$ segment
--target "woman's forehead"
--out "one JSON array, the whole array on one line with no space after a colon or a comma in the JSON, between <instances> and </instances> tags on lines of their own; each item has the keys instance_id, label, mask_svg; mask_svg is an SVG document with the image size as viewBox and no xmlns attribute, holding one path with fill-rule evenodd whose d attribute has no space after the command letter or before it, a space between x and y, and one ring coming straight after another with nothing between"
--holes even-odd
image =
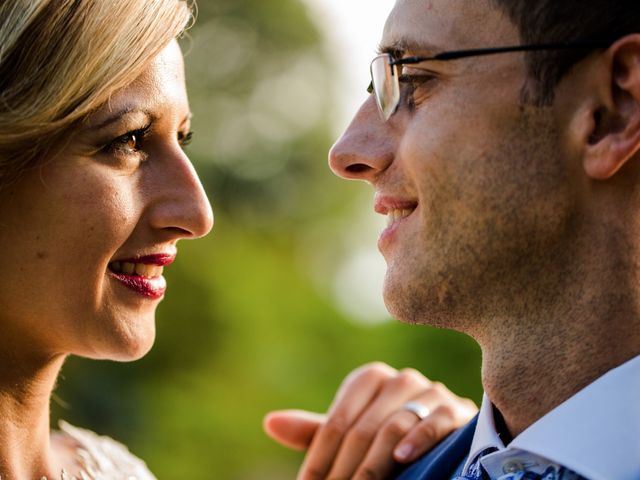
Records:
<instances>
[{"instance_id":1,"label":"woman's forehead","mask_svg":"<svg viewBox=\"0 0 640 480\"><path fill-rule=\"evenodd\" d=\"M152 118L162 116L168 109L183 117L189 117L189 110L184 75L184 70L182 54L176 42L172 42L145 68L141 75L130 84L113 94L105 105L92 115L88 122L90 127L99 128L112 120L125 115L144 115Z\"/></svg>"}]
</instances>

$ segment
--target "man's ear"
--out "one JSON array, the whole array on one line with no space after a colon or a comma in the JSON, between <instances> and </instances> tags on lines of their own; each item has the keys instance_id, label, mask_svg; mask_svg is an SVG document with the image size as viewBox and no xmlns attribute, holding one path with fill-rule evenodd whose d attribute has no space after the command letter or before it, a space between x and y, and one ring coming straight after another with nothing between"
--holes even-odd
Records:
<instances>
[{"instance_id":1,"label":"man's ear","mask_svg":"<svg viewBox=\"0 0 640 480\"><path fill-rule=\"evenodd\" d=\"M602 96L600 106L592 112L592 127L585 150L584 167L588 176L598 180L603 180L611 177L640 150L640 34L632 34L622 38L610 47L605 54L609 64L608 78L611 84L600 90Z\"/></svg>"}]
</instances>

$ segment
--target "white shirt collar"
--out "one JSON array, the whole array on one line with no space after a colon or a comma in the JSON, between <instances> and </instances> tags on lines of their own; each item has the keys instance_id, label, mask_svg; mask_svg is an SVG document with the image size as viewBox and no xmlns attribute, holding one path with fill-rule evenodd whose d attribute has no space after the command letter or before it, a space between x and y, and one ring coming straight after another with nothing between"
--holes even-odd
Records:
<instances>
[{"instance_id":1,"label":"white shirt collar","mask_svg":"<svg viewBox=\"0 0 640 480\"><path fill-rule=\"evenodd\" d=\"M640 480L640 355L622 365L610 371L545 415L519 435L505 448L495 428L492 405L488 397L484 396L469 457L462 472L467 472L471 464L480 452L490 447L495 447L502 451L485 457L488 464L497 465L496 461L510 452L515 453L527 452L541 458L542 463L561 465L591 480Z\"/></svg>"}]
</instances>

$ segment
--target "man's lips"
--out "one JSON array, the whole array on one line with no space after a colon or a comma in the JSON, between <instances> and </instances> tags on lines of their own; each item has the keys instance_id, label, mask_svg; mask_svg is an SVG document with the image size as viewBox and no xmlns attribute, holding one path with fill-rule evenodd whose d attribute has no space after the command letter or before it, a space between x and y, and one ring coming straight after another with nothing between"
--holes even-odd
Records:
<instances>
[{"instance_id":1,"label":"man's lips","mask_svg":"<svg viewBox=\"0 0 640 480\"><path fill-rule=\"evenodd\" d=\"M419 203L415 200L379 194L376 194L374 204L374 210L378 213L385 215L394 210L409 210L413 211Z\"/></svg>"},{"instance_id":2,"label":"man's lips","mask_svg":"<svg viewBox=\"0 0 640 480\"><path fill-rule=\"evenodd\" d=\"M376 212L387 216L387 227L382 231L378 242L378 246L381 251L385 251L389 247L393 240L395 233L398 228L414 211L418 207L418 202L414 200L403 198L377 194L375 199L374 208Z\"/></svg>"},{"instance_id":3,"label":"man's lips","mask_svg":"<svg viewBox=\"0 0 640 480\"><path fill-rule=\"evenodd\" d=\"M375 211L383 215L387 215L387 223L390 225L402 219L407 217L417 208L418 202L414 200L406 199L395 197L379 195L376 195L374 206Z\"/></svg>"},{"instance_id":4,"label":"man's lips","mask_svg":"<svg viewBox=\"0 0 640 480\"><path fill-rule=\"evenodd\" d=\"M162 275L164 266L171 264L175 259L176 253L160 253L128 258L123 258L109 263L109 274L125 286L134 291L146 297L154 299L158 299L162 297L166 289L166 281Z\"/></svg>"}]
</instances>

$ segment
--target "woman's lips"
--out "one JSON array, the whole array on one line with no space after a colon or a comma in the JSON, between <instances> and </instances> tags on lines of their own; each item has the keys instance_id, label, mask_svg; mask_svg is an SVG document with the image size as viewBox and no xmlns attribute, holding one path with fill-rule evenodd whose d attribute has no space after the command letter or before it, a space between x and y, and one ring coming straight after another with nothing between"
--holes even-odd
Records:
<instances>
[{"instance_id":1,"label":"woman's lips","mask_svg":"<svg viewBox=\"0 0 640 480\"><path fill-rule=\"evenodd\" d=\"M118 274L111 271L108 273L114 278L130 289L150 299L160 299L164 294L166 290L166 281L163 276L159 276L150 278L137 275Z\"/></svg>"},{"instance_id":2,"label":"woman's lips","mask_svg":"<svg viewBox=\"0 0 640 480\"><path fill-rule=\"evenodd\" d=\"M175 258L175 254L155 254L144 256L117 260L109 264L109 275L128 288L145 297L152 299L160 299L164 294L166 290L166 280L162 275L164 266L173 262Z\"/></svg>"},{"instance_id":3,"label":"woman's lips","mask_svg":"<svg viewBox=\"0 0 640 480\"><path fill-rule=\"evenodd\" d=\"M125 263L127 262L132 263L149 265L164 266L171 264L175 260L176 254L174 253L160 253L156 254L153 254L128 258L120 259L116 262Z\"/></svg>"}]
</instances>

